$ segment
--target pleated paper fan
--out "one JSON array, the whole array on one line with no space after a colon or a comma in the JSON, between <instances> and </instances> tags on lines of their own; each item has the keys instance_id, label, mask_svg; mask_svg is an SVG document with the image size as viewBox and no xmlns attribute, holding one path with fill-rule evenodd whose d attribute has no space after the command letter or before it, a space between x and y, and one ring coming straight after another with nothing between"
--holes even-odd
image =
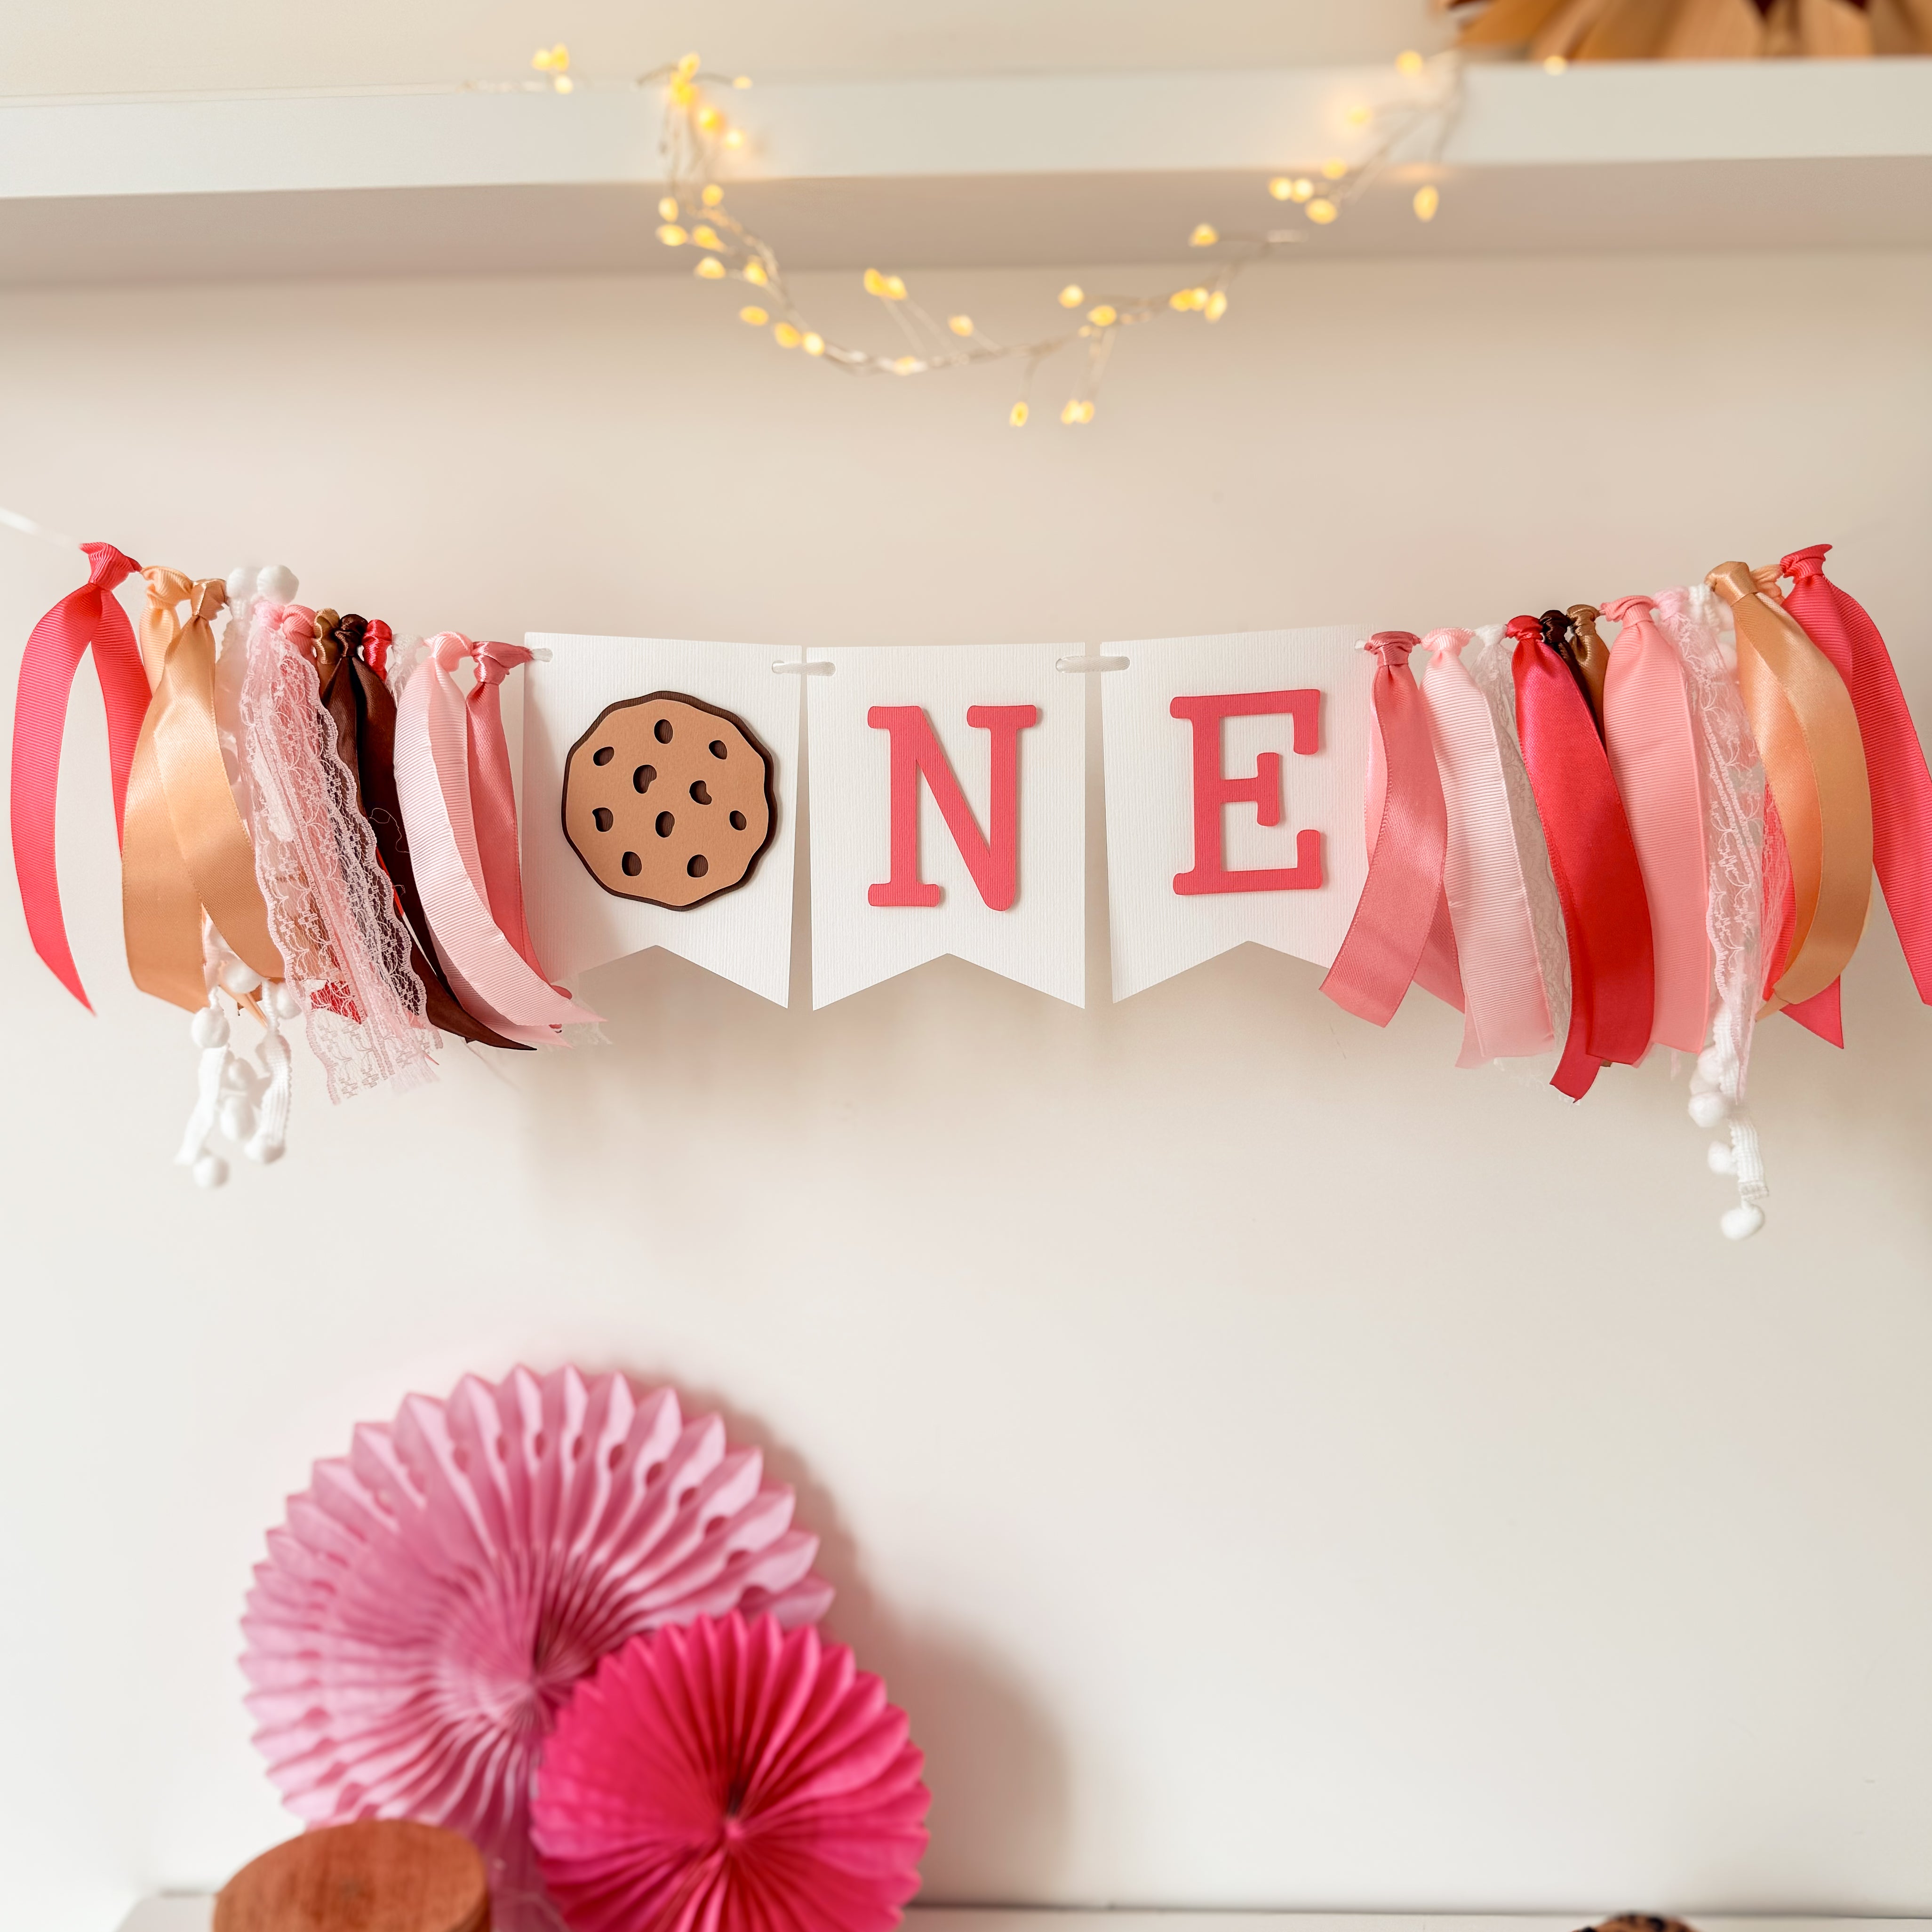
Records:
<instances>
[{"instance_id":1,"label":"pleated paper fan","mask_svg":"<svg viewBox=\"0 0 1932 1932\"><path fill-rule=\"evenodd\" d=\"M572 1932L890 1932L916 1889L929 1798L904 1713L889 1703L880 1680L856 1670L849 1649L822 1643L816 1630L732 1614L643 1635L604 1660L560 1712L538 1774L532 1828L544 1876Z\"/></svg>"},{"instance_id":2,"label":"pleated paper fan","mask_svg":"<svg viewBox=\"0 0 1932 1932\"><path fill-rule=\"evenodd\" d=\"M764 1483L758 1452L730 1448L716 1414L686 1423L670 1389L638 1398L622 1376L586 1378L568 1367L542 1377L519 1368L499 1384L466 1377L446 1401L412 1396L391 1423L358 1426L348 1457L319 1462L256 1570L242 1626L257 1742L289 1808L310 1823L404 1816L465 1832L490 1860L500 1932L553 1925L528 1843L531 1777L559 1706L598 1659L645 1631L740 1609L786 1627L815 1621L830 1601L830 1587L811 1572L818 1540L791 1527L791 1492Z\"/></svg>"}]
</instances>

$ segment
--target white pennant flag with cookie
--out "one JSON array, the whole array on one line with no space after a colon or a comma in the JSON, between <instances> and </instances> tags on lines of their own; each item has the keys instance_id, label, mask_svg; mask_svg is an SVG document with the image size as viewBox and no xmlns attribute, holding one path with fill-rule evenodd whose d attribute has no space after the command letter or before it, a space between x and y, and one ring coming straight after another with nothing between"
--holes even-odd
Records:
<instances>
[{"instance_id":1,"label":"white pennant flag with cookie","mask_svg":"<svg viewBox=\"0 0 1932 1932\"><path fill-rule=\"evenodd\" d=\"M782 1005L789 997L799 709L796 680L775 674L770 646L530 633L526 643L550 655L525 671L522 819L525 905L533 944L548 972L560 980L658 946Z\"/></svg>"},{"instance_id":2,"label":"white pennant flag with cookie","mask_svg":"<svg viewBox=\"0 0 1932 1932\"><path fill-rule=\"evenodd\" d=\"M1084 1003L1084 692L1082 679L1056 670L1066 645L850 649L814 654L830 668L808 677L813 1003L821 1007L942 955L952 954L1078 1006Z\"/></svg>"}]
</instances>

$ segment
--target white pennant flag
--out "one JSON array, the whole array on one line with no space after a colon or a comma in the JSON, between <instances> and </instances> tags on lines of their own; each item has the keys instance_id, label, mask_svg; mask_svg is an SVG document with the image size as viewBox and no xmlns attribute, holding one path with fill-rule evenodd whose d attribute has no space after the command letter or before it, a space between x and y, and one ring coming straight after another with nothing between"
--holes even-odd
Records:
<instances>
[{"instance_id":1,"label":"white pennant flag","mask_svg":"<svg viewBox=\"0 0 1932 1932\"><path fill-rule=\"evenodd\" d=\"M1249 940L1328 967L1340 949L1366 876L1364 814L1373 665L1357 645L1366 631L1326 628L1109 644L1129 664L1102 676L1112 988L1119 1000Z\"/></svg>"},{"instance_id":2,"label":"white pennant flag","mask_svg":"<svg viewBox=\"0 0 1932 1932\"><path fill-rule=\"evenodd\" d=\"M1084 1004L1084 693L1081 679L1054 668L1066 646L1000 646L849 650L826 653L834 673L808 679L814 1005L820 1007L949 952L1076 1005Z\"/></svg>"},{"instance_id":3,"label":"white pennant flag","mask_svg":"<svg viewBox=\"0 0 1932 1932\"><path fill-rule=\"evenodd\" d=\"M526 642L552 655L525 669L522 810L524 896L532 940L548 973L560 978L658 946L782 1005L789 1000L799 703L796 680L773 673L774 649L756 646L530 633ZM578 845L564 821L566 766L572 780ZM608 745L585 736L608 713ZM655 709L631 701L662 696Z\"/></svg>"}]
</instances>

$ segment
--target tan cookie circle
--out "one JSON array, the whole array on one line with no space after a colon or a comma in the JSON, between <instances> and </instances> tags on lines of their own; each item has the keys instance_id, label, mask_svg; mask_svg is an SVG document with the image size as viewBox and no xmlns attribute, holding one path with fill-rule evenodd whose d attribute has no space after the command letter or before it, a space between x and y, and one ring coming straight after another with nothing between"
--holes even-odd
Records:
<instances>
[{"instance_id":1,"label":"tan cookie circle","mask_svg":"<svg viewBox=\"0 0 1932 1932\"><path fill-rule=\"evenodd\" d=\"M594 878L613 895L677 909L686 909L745 883L772 835L775 824L771 760L737 717L682 694L663 692L609 706L572 748L565 767L562 815L566 837Z\"/></svg>"}]
</instances>

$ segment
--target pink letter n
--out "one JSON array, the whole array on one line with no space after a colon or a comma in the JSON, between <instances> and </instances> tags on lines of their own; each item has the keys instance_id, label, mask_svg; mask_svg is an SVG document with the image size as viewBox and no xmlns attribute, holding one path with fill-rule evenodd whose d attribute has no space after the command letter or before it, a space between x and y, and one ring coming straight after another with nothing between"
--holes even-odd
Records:
<instances>
[{"instance_id":1,"label":"pink letter n","mask_svg":"<svg viewBox=\"0 0 1932 1932\"><path fill-rule=\"evenodd\" d=\"M941 888L920 879L919 782L922 775L979 893L988 908L1001 912L1011 908L1017 894L1017 741L1019 731L1038 724L1038 707L1026 705L969 706L967 723L990 732L989 835L982 835L922 707L873 706L868 711L868 724L890 734L890 879L868 888L872 906L936 907L941 900Z\"/></svg>"}]
</instances>

